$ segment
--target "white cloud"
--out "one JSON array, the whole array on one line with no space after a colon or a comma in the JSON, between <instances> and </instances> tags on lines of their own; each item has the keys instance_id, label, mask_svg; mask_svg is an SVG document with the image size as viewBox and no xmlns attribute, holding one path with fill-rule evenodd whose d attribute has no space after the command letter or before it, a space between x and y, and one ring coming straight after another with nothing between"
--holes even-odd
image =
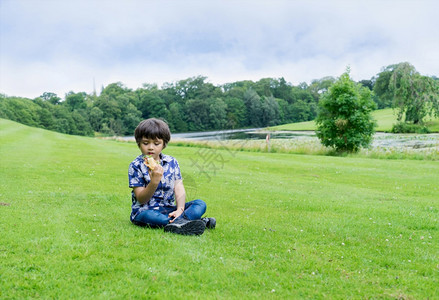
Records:
<instances>
[{"instance_id":1,"label":"white cloud","mask_svg":"<svg viewBox=\"0 0 439 300\"><path fill-rule=\"evenodd\" d=\"M354 80L368 79L377 74L383 66L404 61L411 62L422 74L439 75L439 44L438 37L439 19L435 16L439 8L439 2L426 0L348 1L313 0L309 1L142 1L126 1L118 0L104 1L2 0L0 6L0 92L11 95L35 97L48 90L62 96L70 90L92 92L94 77L97 89L112 82L120 81L134 89L146 82L160 84L199 75L207 76L209 81L216 84L241 80L257 80L264 77L282 77L295 84L326 76L339 76L350 64Z\"/></svg>"}]
</instances>

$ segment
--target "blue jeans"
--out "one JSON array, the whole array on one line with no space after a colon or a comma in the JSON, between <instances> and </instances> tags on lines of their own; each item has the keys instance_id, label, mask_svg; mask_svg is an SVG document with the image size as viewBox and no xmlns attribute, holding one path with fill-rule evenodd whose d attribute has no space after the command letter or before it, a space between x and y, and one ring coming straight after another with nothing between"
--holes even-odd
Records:
<instances>
[{"instance_id":1,"label":"blue jeans","mask_svg":"<svg viewBox=\"0 0 439 300\"><path fill-rule=\"evenodd\" d=\"M168 224L171 219L168 216L168 214L176 210L176 206L169 206L167 207L159 207L159 209L153 209L145 210L137 214L132 221L135 224L141 226L147 226L155 228L158 227L162 227ZM185 210L179 218L184 217L190 220L200 219L206 210L206 203L202 200L198 199L185 203Z\"/></svg>"}]
</instances>

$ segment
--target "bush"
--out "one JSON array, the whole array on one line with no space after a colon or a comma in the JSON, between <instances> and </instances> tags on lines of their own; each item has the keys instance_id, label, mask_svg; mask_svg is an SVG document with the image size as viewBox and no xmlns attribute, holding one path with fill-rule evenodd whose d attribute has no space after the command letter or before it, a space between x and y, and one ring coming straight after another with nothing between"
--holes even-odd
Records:
<instances>
[{"instance_id":1,"label":"bush","mask_svg":"<svg viewBox=\"0 0 439 300\"><path fill-rule=\"evenodd\" d=\"M394 133L416 133L421 134L430 133L430 130L425 126L417 124L402 122L397 122L399 123L393 125L391 132Z\"/></svg>"},{"instance_id":2,"label":"bush","mask_svg":"<svg viewBox=\"0 0 439 300\"><path fill-rule=\"evenodd\" d=\"M372 99L370 90L356 83L350 79L348 70L332 85L326 93L322 95L319 105L320 109L316 120L317 126L316 134L323 145L334 148L336 152L356 152L362 147L367 147L370 145L376 124L371 115L372 110L377 106Z\"/></svg>"}]
</instances>

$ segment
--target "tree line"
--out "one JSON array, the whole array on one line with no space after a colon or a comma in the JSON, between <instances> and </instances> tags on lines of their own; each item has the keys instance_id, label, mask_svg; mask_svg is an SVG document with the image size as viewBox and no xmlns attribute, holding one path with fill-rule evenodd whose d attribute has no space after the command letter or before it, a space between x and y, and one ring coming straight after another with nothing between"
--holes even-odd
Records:
<instances>
[{"instance_id":1,"label":"tree line","mask_svg":"<svg viewBox=\"0 0 439 300\"><path fill-rule=\"evenodd\" d=\"M288 123L314 120L318 112L318 105L321 97L337 79L330 76L314 80L310 84L304 83L293 85L282 78L264 78L255 82L247 80L219 85L214 85L208 82L206 77L198 76L170 83L166 83L159 87L155 84L146 84L134 90L128 88L120 82L110 84L102 89L99 95L82 92L68 92L63 100L54 93L46 92L34 99L0 95L0 117L30 125L69 134L92 136L96 133L107 135L132 135L135 127L143 119L152 117L161 118L167 121L172 132L202 131L271 126ZM361 80L359 83L373 92L372 97L378 108L393 107L403 109L400 117L406 116L408 122L422 122L422 118L430 113L439 112L437 100L431 102L431 93L423 95L421 90L427 85L437 88L438 78L419 75L413 66L407 63L401 63L383 68L380 73L368 80ZM423 116L417 116L413 111L424 103ZM422 87L410 90L413 82Z\"/></svg>"}]
</instances>

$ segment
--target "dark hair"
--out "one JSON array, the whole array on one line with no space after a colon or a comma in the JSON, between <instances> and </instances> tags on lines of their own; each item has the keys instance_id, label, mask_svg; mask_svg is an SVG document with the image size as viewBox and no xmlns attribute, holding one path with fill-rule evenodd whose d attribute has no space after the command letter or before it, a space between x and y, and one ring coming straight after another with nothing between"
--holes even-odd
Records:
<instances>
[{"instance_id":1,"label":"dark hair","mask_svg":"<svg viewBox=\"0 0 439 300\"><path fill-rule=\"evenodd\" d=\"M164 143L164 147L166 147L167 143L170 141L171 135L169 127L165 121L159 119L153 118L142 120L136 128L134 133L137 144L140 145L142 138L155 139L162 139Z\"/></svg>"}]
</instances>

